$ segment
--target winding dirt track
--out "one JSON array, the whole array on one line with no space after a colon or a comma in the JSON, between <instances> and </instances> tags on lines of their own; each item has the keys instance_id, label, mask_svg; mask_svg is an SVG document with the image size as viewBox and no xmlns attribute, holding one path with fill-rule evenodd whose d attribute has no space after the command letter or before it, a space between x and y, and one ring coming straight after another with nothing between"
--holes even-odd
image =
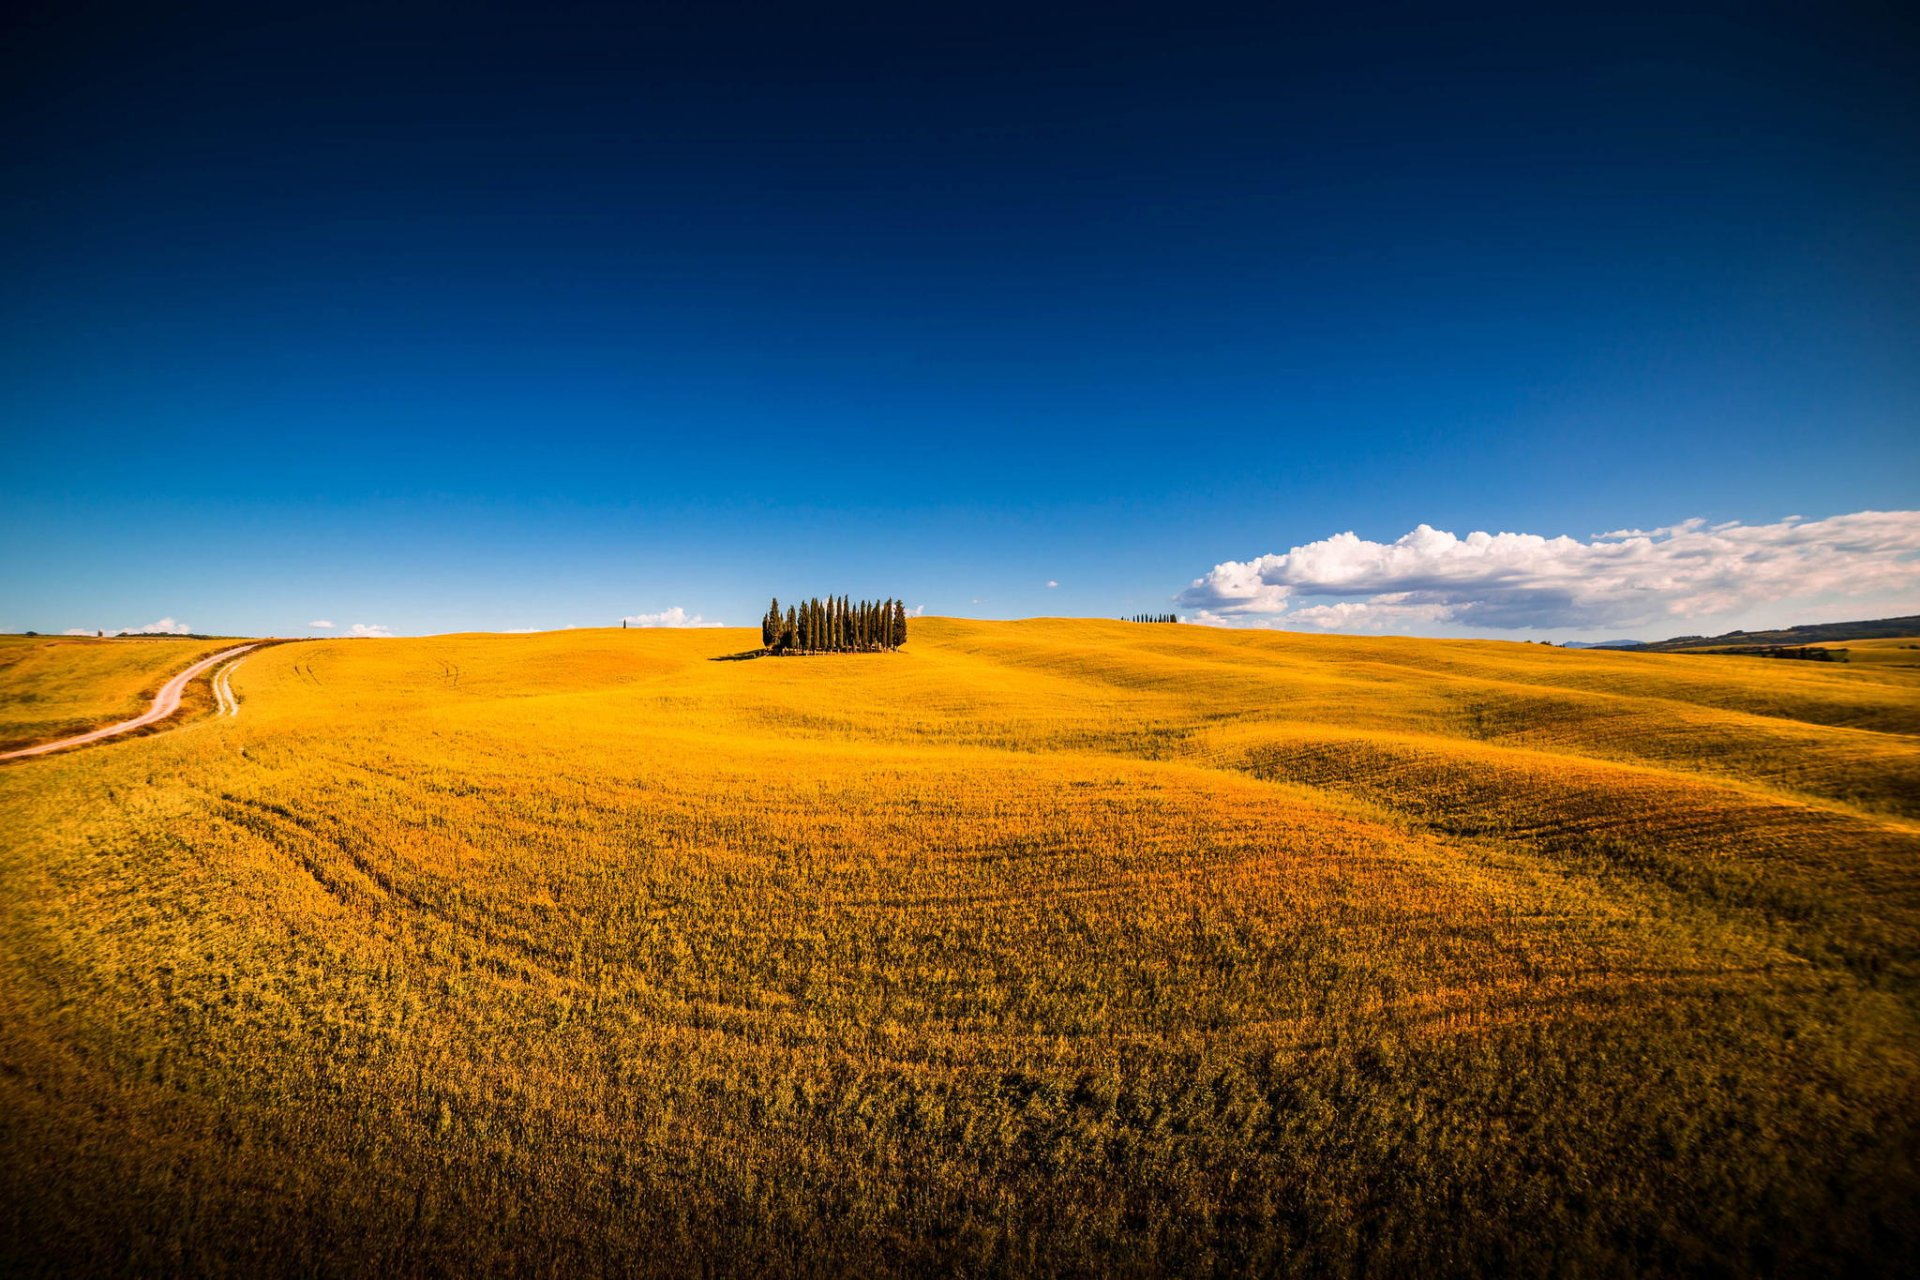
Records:
<instances>
[{"instance_id":1,"label":"winding dirt track","mask_svg":"<svg viewBox=\"0 0 1920 1280\"><path fill-rule=\"evenodd\" d=\"M201 659L168 680L155 697L149 709L138 717L81 734L51 742L0 753L0 761L46 754L86 745L155 724L173 715L179 710L185 689L197 676L220 663L255 648L256 644L247 644L223 651ZM237 715L237 699L233 711Z\"/></svg>"}]
</instances>

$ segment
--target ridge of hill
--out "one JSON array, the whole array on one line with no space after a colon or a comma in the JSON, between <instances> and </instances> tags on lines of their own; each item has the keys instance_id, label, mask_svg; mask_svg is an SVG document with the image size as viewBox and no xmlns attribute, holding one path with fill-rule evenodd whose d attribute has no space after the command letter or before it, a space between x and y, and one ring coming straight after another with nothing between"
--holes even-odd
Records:
<instances>
[{"instance_id":1,"label":"ridge of hill","mask_svg":"<svg viewBox=\"0 0 1920 1280\"><path fill-rule=\"evenodd\" d=\"M1820 644L1851 640L1902 638L1920 636L1920 615L1884 619L1802 625L1765 631L1734 631L1714 636L1685 635L1654 642L1620 641L1600 642L1580 647L1666 652L1705 648L1762 647Z\"/></svg>"}]
</instances>

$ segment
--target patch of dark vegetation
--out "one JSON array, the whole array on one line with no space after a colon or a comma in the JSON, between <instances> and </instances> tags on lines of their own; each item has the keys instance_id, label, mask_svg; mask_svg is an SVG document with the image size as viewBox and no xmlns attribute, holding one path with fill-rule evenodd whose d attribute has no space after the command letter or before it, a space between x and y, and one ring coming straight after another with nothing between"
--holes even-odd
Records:
<instances>
[{"instance_id":1,"label":"patch of dark vegetation","mask_svg":"<svg viewBox=\"0 0 1920 1280\"><path fill-rule=\"evenodd\" d=\"M845 596L812 599L782 611L775 597L762 621L763 652L778 655L893 651L904 645L907 638L907 614L903 603L896 599L852 602Z\"/></svg>"},{"instance_id":2,"label":"patch of dark vegetation","mask_svg":"<svg viewBox=\"0 0 1920 1280\"><path fill-rule=\"evenodd\" d=\"M1731 647L1700 651L1715 654L1823 662L1835 662L1844 663L1849 661L1848 650L1841 648L1830 648L1818 646L1758 646L1754 647Z\"/></svg>"}]
</instances>

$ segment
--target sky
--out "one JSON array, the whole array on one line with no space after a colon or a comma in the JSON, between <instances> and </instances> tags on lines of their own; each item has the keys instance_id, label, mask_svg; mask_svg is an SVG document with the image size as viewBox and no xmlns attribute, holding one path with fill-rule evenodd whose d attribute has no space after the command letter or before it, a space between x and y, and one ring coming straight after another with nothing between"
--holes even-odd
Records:
<instances>
[{"instance_id":1,"label":"sky","mask_svg":"<svg viewBox=\"0 0 1920 1280\"><path fill-rule=\"evenodd\" d=\"M418 4L26 7L0 53L0 630L183 629L222 634L400 634L596 625L754 624L770 595L897 596L928 613L993 618L1167 611L1224 625L1544 638L1650 637L1920 610L1920 44L1900 5L1522 6L1040 5Z\"/></svg>"}]
</instances>

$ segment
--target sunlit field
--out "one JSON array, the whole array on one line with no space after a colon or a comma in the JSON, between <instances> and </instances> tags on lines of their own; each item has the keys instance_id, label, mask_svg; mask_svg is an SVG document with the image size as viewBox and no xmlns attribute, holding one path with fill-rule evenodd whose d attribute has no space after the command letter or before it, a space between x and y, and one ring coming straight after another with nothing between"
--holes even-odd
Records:
<instances>
[{"instance_id":1,"label":"sunlit field","mask_svg":"<svg viewBox=\"0 0 1920 1280\"><path fill-rule=\"evenodd\" d=\"M1891 659L1846 664L1562 650L1521 644L1298 636L1118 622L916 620L903 652L720 661L758 646L748 630L615 631L297 643L255 653L233 675L242 714L0 768L0 1268L12 1273L621 1274L1676 1273L1897 1274L1920 1245L1920 669ZM114 712L192 657L185 644L138 672L61 641L0 648L0 738Z\"/></svg>"},{"instance_id":2,"label":"sunlit field","mask_svg":"<svg viewBox=\"0 0 1920 1280\"><path fill-rule=\"evenodd\" d=\"M167 678L202 656L233 646L231 641L153 636L118 638L0 636L0 750L48 741L140 714ZM194 708L212 703L204 686L188 692Z\"/></svg>"}]
</instances>

